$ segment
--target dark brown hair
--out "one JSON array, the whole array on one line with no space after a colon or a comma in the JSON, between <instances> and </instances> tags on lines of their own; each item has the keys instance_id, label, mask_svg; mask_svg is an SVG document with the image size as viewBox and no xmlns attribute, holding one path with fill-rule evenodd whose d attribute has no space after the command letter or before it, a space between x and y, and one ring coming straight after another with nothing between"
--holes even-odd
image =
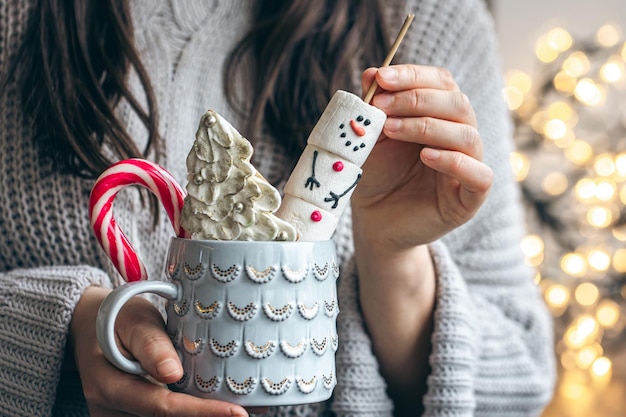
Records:
<instances>
[{"instance_id":1,"label":"dark brown hair","mask_svg":"<svg viewBox=\"0 0 626 417\"><path fill-rule=\"evenodd\" d=\"M224 87L231 105L248 117L247 132L252 138L261 131L264 123L272 134L282 143L289 154L296 157L305 148L307 136L334 92L339 89L360 89L359 85L354 85L354 79L364 67L380 65L383 61L387 48L381 9L377 0L315 1L268 1L256 2L256 24L233 51L226 66L227 72L224 81ZM247 98L237 97L234 85L249 52L256 77L253 81L254 101L249 108L243 104Z\"/></svg>"},{"instance_id":2,"label":"dark brown hair","mask_svg":"<svg viewBox=\"0 0 626 417\"><path fill-rule=\"evenodd\" d=\"M93 178L116 160L131 157L156 157L160 152L156 103L147 73L134 46L128 0L38 0L22 47L13 62L8 76L17 80L25 114L33 127L36 144L47 157L51 157L59 170ZM233 107L245 113L249 121L247 134L253 138L264 126L281 141L290 154L295 155L303 149L307 135L336 89L357 88L352 84L358 68L380 64L384 58L386 44L380 9L377 0L315 1L256 1L255 25L230 55L224 88ZM149 138L145 149L138 149L114 111L120 100L126 100L147 127ZM246 57L251 59L256 79L252 80L255 100L250 107L243 105L242 97L237 97L233 86ZM139 100L125 86L130 70L136 73L144 89L145 100ZM148 103L144 109L140 101Z\"/></svg>"},{"instance_id":3,"label":"dark brown hair","mask_svg":"<svg viewBox=\"0 0 626 417\"><path fill-rule=\"evenodd\" d=\"M34 139L42 154L53 159L57 170L93 178L117 159L145 156L158 145L156 103L148 77L133 43L133 32L127 0L92 1L76 0L40 0L34 6L34 11L21 48L12 63L8 76L17 80L24 111L33 128ZM149 136L146 148L140 151L113 110L122 98L127 101L147 128ZM144 89L147 108L143 108L139 101L127 87L126 82L130 69L135 71Z\"/></svg>"}]
</instances>

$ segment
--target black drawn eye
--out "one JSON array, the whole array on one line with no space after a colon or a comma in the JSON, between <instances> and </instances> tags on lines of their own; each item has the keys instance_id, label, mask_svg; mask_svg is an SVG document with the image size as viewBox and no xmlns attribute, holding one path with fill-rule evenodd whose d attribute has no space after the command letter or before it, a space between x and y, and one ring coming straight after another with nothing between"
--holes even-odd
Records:
<instances>
[{"instance_id":1,"label":"black drawn eye","mask_svg":"<svg viewBox=\"0 0 626 417\"><path fill-rule=\"evenodd\" d=\"M364 122L364 125L367 126L371 124L371 121L368 119L367 118Z\"/></svg>"},{"instance_id":2,"label":"black drawn eye","mask_svg":"<svg viewBox=\"0 0 626 417\"><path fill-rule=\"evenodd\" d=\"M360 115L355 119L359 122L360 122L364 120L364 117Z\"/></svg>"}]
</instances>

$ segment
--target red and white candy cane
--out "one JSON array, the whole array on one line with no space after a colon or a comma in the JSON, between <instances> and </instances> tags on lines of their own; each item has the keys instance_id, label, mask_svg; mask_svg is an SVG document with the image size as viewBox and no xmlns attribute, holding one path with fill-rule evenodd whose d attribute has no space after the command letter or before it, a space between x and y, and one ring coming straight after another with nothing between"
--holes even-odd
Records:
<instances>
[{"instance_id":1,"label":"red and white candy cane","mask_svg":"<svg viewBox=\"0 0 626 417\"><path fill-rule=\"evenodd\" d=\"M177 237L189 237L180 224L180 219L185 195L185 191L165 169L149 161L141 159L127 159L114 164L104 171L98 178L91 192L89 204L90 221L96 237L105 252L124 279L129 282L146 279L147 275L145 267L127 238L118 225L113 214L112 206L117 193L126 186L133 185L139 185L149 189L163 205L172 224Z\"/></svg>"}]
</instances>

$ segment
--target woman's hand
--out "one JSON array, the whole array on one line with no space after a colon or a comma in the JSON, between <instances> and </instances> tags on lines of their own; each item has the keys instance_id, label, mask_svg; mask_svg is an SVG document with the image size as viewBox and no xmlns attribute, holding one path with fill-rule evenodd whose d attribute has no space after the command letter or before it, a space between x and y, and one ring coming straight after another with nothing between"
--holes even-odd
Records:
<instances>
[{"instance_id":1,"label":"woman's hand","mask_svg":"<svg viewBox=\"0 0 626 417\"><path fill-rule=\"evenodd\" d=\"M387 247L400 250L432 242L470 219L484 202L492 183L493 174L491 169L481 162L483 147L473 109L468 99L459 89L449 72L441 68L413 65L399 65L377 69L369 68L361 77L365 92L376 78L380 89L370 102L388 115L383 131L383 135L365 163L363 176L352 197L353 209L357 211L367 237Z\"/></svg>"},{"instance_id":2,"label":"woman's hand","mask_svg":"<svg viewBox=\"0 0 626 417\"><path fill-rule=\"evenodd\" d=\"M154 381L138 376L128 374L111 365L103 355L96 338L95 327L97 311L102 301L110 291L102 288L91 287L86 290L76 307L71 326L70 339L91 417L108 416L174 416L179 417L204 416L248 416L247 412L240 406L220 401L207 400L180 393L173 392L161 384L173 383L182 377L183 371L178 357L164 329L163 321L158 311L146 300L139 297L134 298L121 310L116 322L118 342L125 349L129 356L138 360Z\"/></svg>"},{"instance_id":3,"label":"woman's hand","mask_svg":"<svg viewBox=\"0 0 626 417\"><path fill-rule=\"evenodd\" d=\"M436 284L434 267L426 245L444 235L472 218L484 201L492 184L493 171L481 162L483 148L472 106L448 72L440 68L412 65L400 65L385 68L365 70L362 77L363 90L367 91L376 78L379 88L371 103L388 115L381 137L363 167L363 176L352 197L355 257L359 275L360 300L365 320L391 396L395 404L396 415L417 415L422 408L421 399L426 387Z\"/></svg>"}]
</instances>

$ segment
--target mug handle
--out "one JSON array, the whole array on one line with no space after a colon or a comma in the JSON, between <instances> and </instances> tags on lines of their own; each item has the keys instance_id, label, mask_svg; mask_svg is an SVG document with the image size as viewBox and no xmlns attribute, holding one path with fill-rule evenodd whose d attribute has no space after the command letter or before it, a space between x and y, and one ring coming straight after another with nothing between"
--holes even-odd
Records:
<instances>
[{"instance_id":1,"label":"mug handle","mask_svg":"<svg viewBox=\"0 0 626 417\"><path fill-rule=\"evenodd\" d=\"M119 287L114 290L105 298L100 307L97 315L96 324L96 333L99 344L106 358L114 365L120 369L128 373L138 375L145 375L146 371L141 366L139 362L127 359L120 351L116 343L115 330L115 322L118 314L125 303L135 296L144 293L153 293L163 297L169 300L174 300L178 298L179 290L179 286L173 283L158 281L139 281L126 284Z\"/></svg>"}]
</instances>

